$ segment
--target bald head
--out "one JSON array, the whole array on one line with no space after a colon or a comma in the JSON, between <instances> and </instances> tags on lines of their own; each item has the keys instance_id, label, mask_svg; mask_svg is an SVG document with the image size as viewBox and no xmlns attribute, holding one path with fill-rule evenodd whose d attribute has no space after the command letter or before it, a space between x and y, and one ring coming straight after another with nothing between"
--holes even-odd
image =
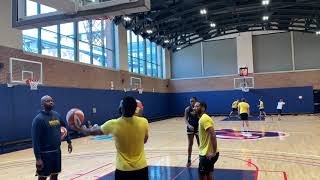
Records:
<instances>
[{"instance_id":1,"label":"bald head","mask_svg":"<svg viewBox=\"0 0 320 180\"><path fill-rule=\"evenodd\" d=\"M51 111L54 105L54 102L51 96L47 95L46 95L42 97L41 100L41 104L46 111Z\"/></svg>"}]
</instances>

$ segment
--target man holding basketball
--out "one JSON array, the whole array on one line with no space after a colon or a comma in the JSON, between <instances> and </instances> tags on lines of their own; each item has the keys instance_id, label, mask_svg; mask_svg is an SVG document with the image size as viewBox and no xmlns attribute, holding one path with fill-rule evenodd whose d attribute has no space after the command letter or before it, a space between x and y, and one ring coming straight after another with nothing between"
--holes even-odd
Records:
<instances>
[{"instance_id":1,"label":"man holding basketball","mask_svg":"<svg viewBox=\"0 0 320 180\"><path fill-rule=\"evenodd\" d=\"M50 96L46 95L41 98L41 103L43 110L33 119L31 133L32 131L32 140L34 153L36 160L36 175L38 176L38 180L45 180L49 175L51 180L58 180L58 175L61 171L61 148L60 150L61 142L61 126L66 128L66 123L62 120L60 114L52 110L54 106L54 101ZM72 149L71 141L68 133L65 138L68 143L68 152L71 153Z\"/></svg>"},{"instance_id":2,"label":"man holding basketball","mask_svg":"<svg viewBox=\"0 0 320 180\"><path fill-rule=\"evenodd\" d=\"M94 127L89 129L82 126L81 128L73 127L78 131L84 134L89 135L105 135L112 134L115 140L116 150L117 148L116 164L115 179L118 180L136 179L143 180L148 180L148 171L147 162L145 157L144 146L148 139L148 130L149 132L148 120L142 117L135 116L137 105L136 99L132 97L124 97L120 103L119 111L121 115L118 119L113 119L106 122L101 126Z\"/></svg>"}]
</instances>

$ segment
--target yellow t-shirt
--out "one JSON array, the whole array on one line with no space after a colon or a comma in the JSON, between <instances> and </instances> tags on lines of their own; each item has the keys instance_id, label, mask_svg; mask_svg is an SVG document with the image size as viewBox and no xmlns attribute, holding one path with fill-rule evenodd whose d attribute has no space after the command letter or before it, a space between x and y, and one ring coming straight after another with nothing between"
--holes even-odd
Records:
<instances>
[{"instance_id":1,"label":"yellow t-shirt","mask_svg":"<svg viewBox=\"0 0 320 180\"><path fill-rule=\"evenodd\" d=\"M264 102L262 101L260 101L259 109L264 109Z\"/></svg>"},{"instance_id":2,"label":"yellow t-shirt","mask_svg":"<svg viewBox=\"0 0 320 180\"><path fill-rule=\"evenodd\" d=\"M199 138L200 142L199 149L199 155L204 156L208 154L213 152L213 149L212 144L210 140L210 136L208 132L206 130L211 127L215 128L214 127L214 122L212 118L206 114L203 114L199 120ZM218 148L217 151L218 153Z\"/></svg>"},{"instance_id":3,"label":"yellow t-shirt","mask_svg":"<svg viewBox=\"0 0 320 180\"><path fill-rule=\"evenodd\" d=\"M240 114L244 113L248 113L249 112L249 108L250 108L249 104L245 102L240 102L238 105L238 106L240 110Z\"/></svg>"},{"instance_id":4,"label":"yellow t-shirt","mask_svg":"<svg viewBox=\"0 0 320 180\"><path fill-rule=\"evenodd\" d=\"M144 140L146 135L148 135L148 131L149 127L147 118L134 116L129 118L121 117L117 119L110 120L104 123L101 127L102 132L107 135L108 134L112 134L115 140L115 145L117 150L116 165L116 169L123 171L132 171L142 169L147 167L147 162L145 157L144 146Z\"/></svg>"},{"instance_id":5,"label":"yellow t-shirt","mask_svg":"<svg viewBox=\"0 0 320 180\"><path fill-rule=\"evenodd\" d=\"M238 101L234 101L232 104L232 108L234 109L238 108L238 104L239 102Z\"/></svg>"}]
</instances>

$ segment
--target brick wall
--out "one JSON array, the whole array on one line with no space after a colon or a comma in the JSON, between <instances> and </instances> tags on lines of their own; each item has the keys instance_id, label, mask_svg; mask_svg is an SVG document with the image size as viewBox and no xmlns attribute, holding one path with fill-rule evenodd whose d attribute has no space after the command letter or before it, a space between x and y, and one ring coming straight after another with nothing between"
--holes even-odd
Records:
<instances>
[{"instance_id":1,"label":"brick wall","mask_svg":"<svg viewBox=\"0 0 320 180\"><path fill-rule=\"evenodd\" d=\"M312 71L303 71L289 72L277 73L255 74L251 75L255 78L255 88L261 89L266 88L290 87L305 86L313 86L314 89L320 89L320 70L316 70ZM227 76L223 77L219 77L203 78L196 79L174 80L169 81L169 92L186 92L201 91L224 90L229 90L233 89L234 84L233 80L236 76Z\"/></svg>"},{"instance_id":2,"label":"brick wall","mask_svg":"<svg viewBox=\"0 0 320 180\"><path fill-rule=\"evenodd\" d=\"M101 89L110 89L110 83L112 80L114 84L114 88L119 90L125 88L129 87L130 81L130 76L137 77L141 77L144 91L153 92L153 88L155 92L168 92L167 84L168 86L168 80L164 80L153 78L141 76L135 74L131 74L126 71L118 71L102 68L96 66L79 63L68 61L62 61L62 60L46 56L32 54L26 53L21 50L0 46L0 63L4 63L4 67L0 71L0 84L7 83L7 79L9 70L9 58L11 57L34 61L42 62L43 66L43 83L45 86L66 87L82 88Z\"/></svg>"}]
</instances>

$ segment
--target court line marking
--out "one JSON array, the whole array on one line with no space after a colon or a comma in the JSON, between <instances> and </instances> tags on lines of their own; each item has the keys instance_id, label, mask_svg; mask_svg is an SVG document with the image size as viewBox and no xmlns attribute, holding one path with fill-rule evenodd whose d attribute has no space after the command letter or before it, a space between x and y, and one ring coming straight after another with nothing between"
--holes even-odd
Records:
<instances>
[{"instance_id":1,"label":"court line marking","mask_svg":"<svg viewBox=\"0 0 320 180\"><path fill-rule=\"evenodd\" d=\"M107 163L109 164L106 164L102 166L96 168L85 173L81 173L75 174L79 176L72 178L69 179L72 180L77 179L91 173L100 169L104 167L106 167L110 165L112 165L112 163Z\"/></svg>"}]
</instances>

